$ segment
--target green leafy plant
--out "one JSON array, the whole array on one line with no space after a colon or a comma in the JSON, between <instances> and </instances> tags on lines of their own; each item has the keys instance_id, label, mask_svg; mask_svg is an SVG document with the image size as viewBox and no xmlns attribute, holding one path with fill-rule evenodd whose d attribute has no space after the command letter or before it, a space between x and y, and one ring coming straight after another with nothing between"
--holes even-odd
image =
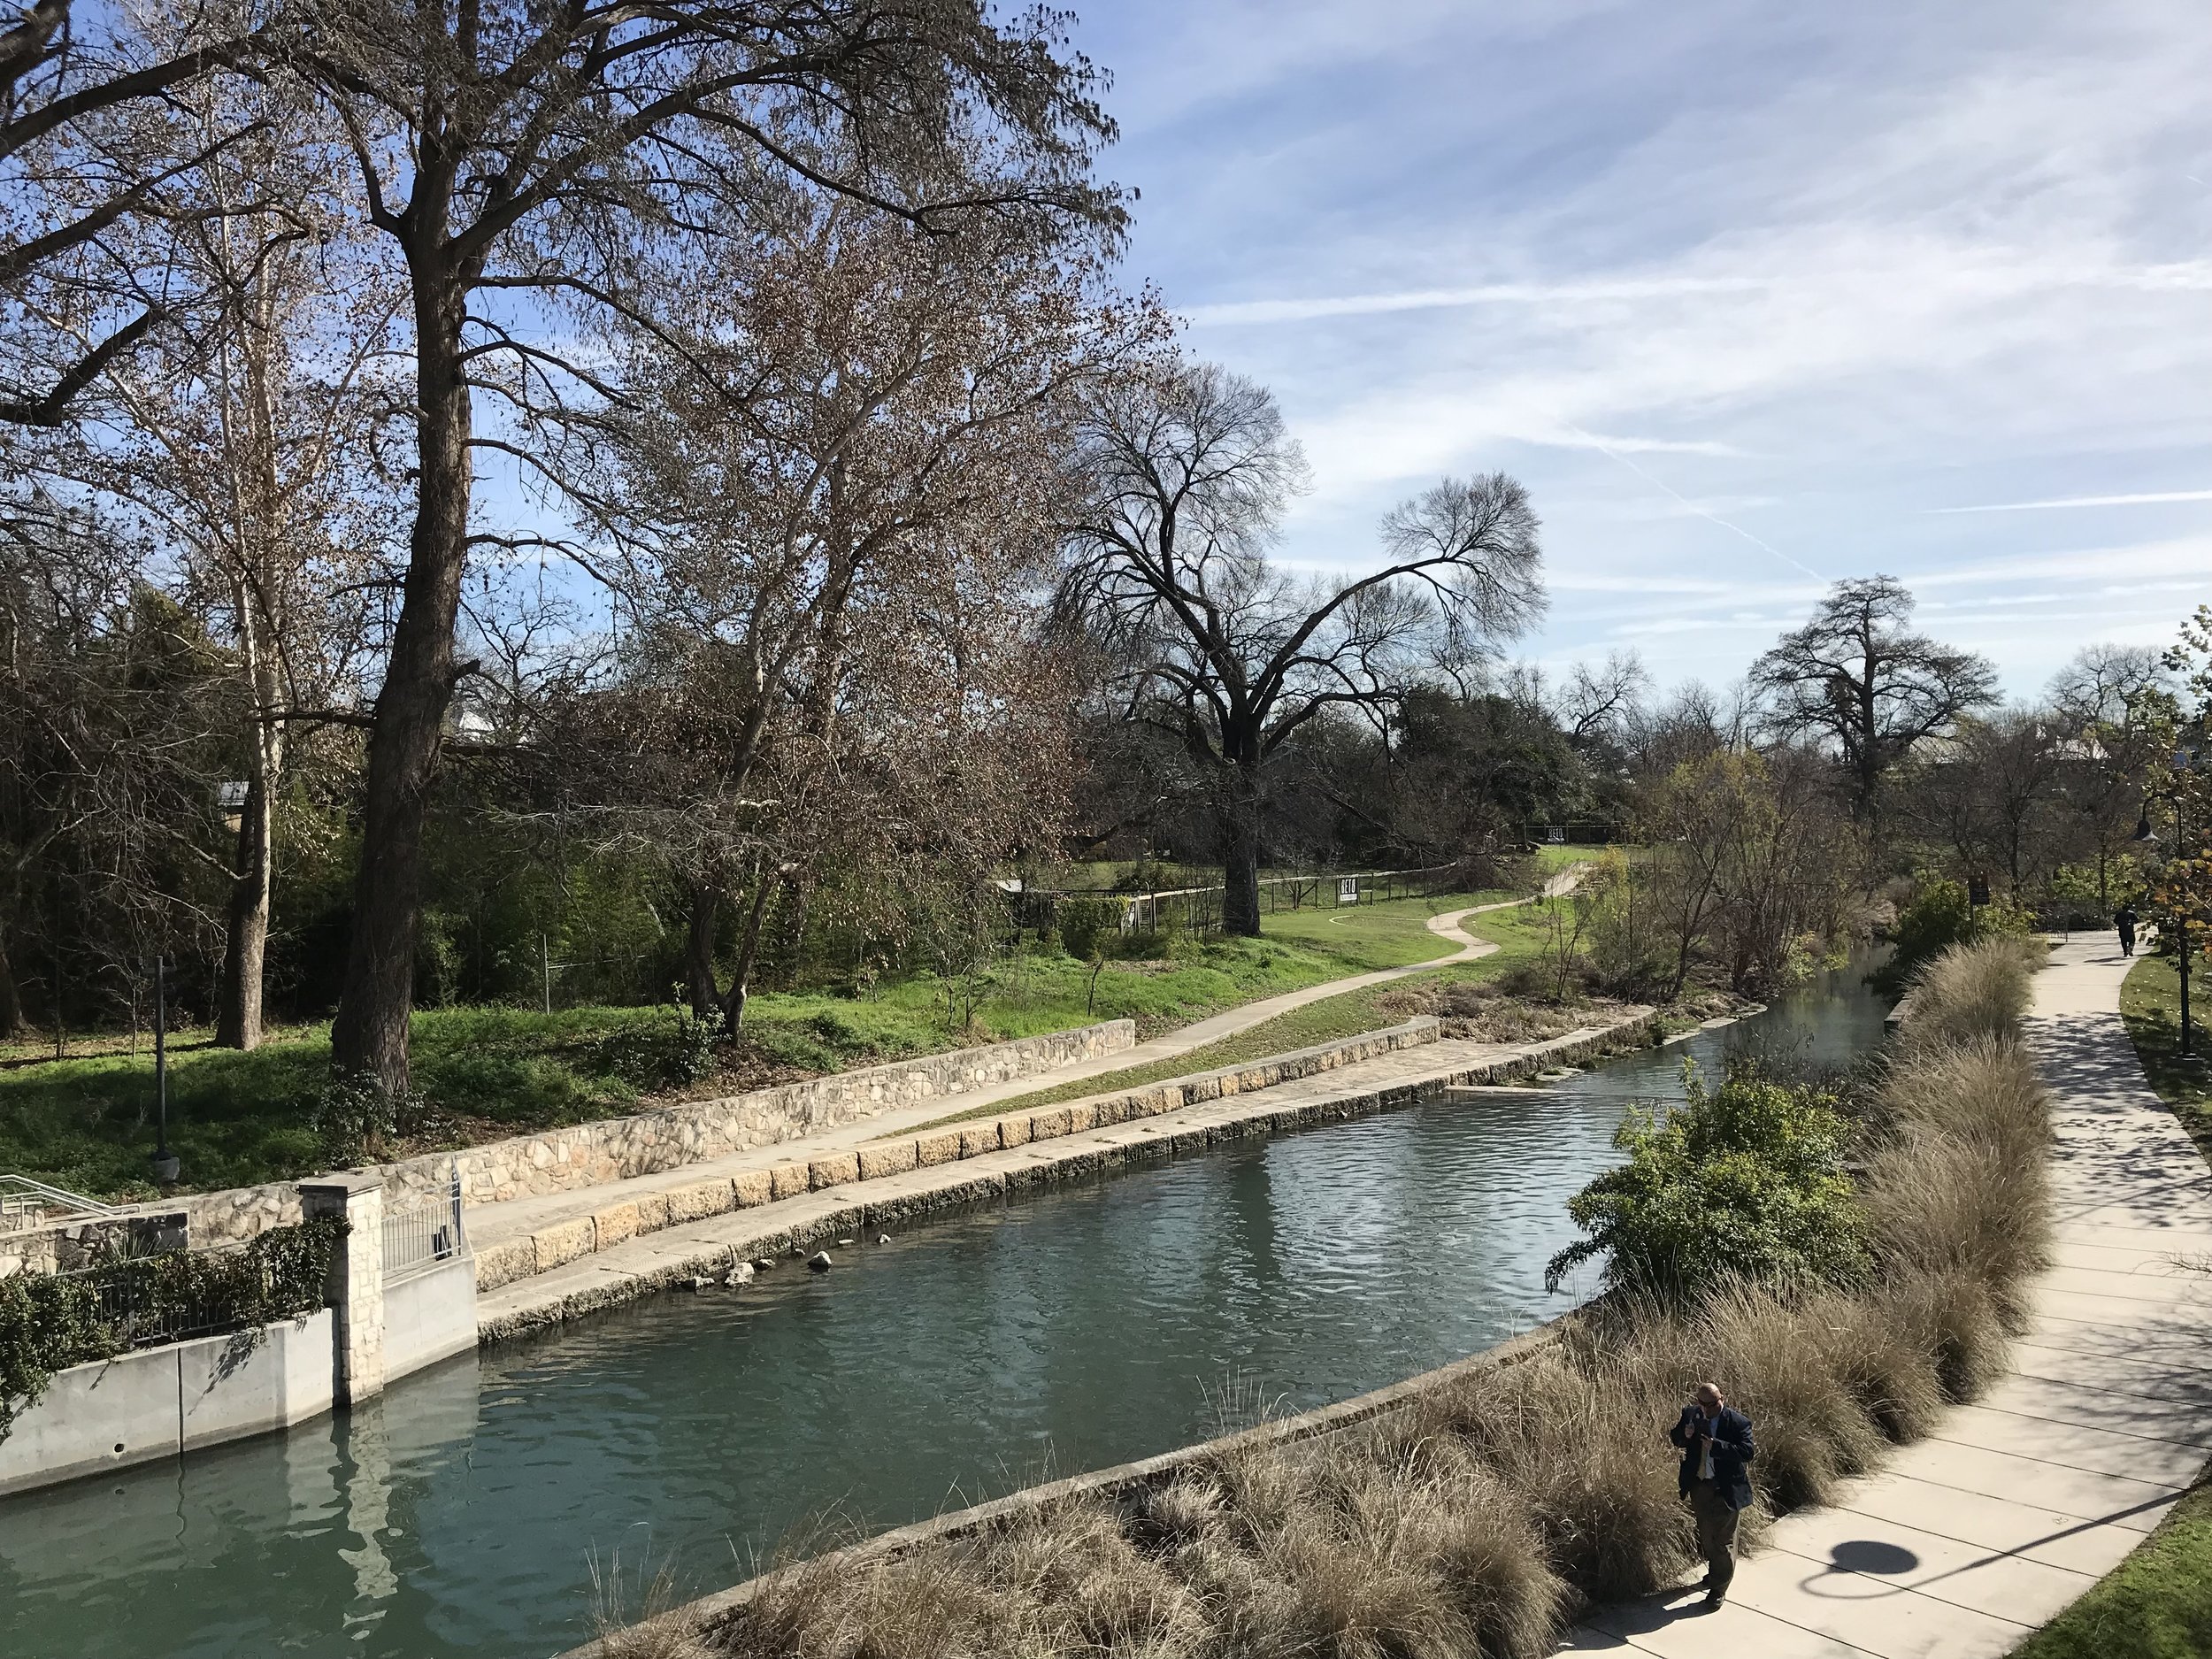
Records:
<instances>
[{"instance_id":1,"label":"green leafy plant","mask_svg":"<svg viewBox=\"0 0 2212 1659\"><path fill-rule=\"evenodd\" d=\"M1896 995L1923 964L1931 962L1948 948L2001 936L2024 936L2034 929L2033 913L2008 898L1997 898L1984 905L1971 905L1966 885L1940 878L1923 880L1911 902L1901 911L1893 933L1892 958L1869 978L1883 992Z\"/></svg>"},{"instance_id":2,"label":"green leafy plant","mask_svg":"<svg viewBox=\"0 0 2212 1659\"><path fill-rule=\"evenodd\" d=\"M1685 1302L1731 1283L1779 1286L1821 1282L1849 1282L1865 1268L1863 1227L1842 1162L1850 1128L1835 1096L1820 1089L1784 1084L1740 1064L1713 1088L1686 1062L1686 1102L1661 1119L1647 1110L1632 1111L1614 1138L1629 1162L1596 1178L1569 1202L1570 1215L1590 1236L1561 1250L1547 1266L1547 1283L1554 1290L1582 1263L1604 1254L1608 1286Z\"/></svg>"},{"instance_id":3,"label":"green leafy plant","mask_svg":"<svg viewBox=\"0 0 2212 1659\"><path fill-rule=\"evenodd\" d=\"M1062 946L1069 956L1086 962L1117 941L1122 902L1106 897L1067 896L1056 901L1055 918Z\"/></svg>"},{"instance_id":4,"label":"green leafy plant","mask_svg":"<svg viewBox=\"0 0 2212 1659\"><path fill-rule=\"evenodd\" d=\"M19 1275L0 1281L0 1439L5 1439L19 1413L40 1397L57 1371L192 1335L238 1333L249 1352L264 1327L282 1319L303 1317L323 1306L330 1263L350 1226L342 1217L322 1217L264 1233L237 1249L172 1252L119 1260L84 1271L54 1275Z\"/></svg>"}]
</instances>

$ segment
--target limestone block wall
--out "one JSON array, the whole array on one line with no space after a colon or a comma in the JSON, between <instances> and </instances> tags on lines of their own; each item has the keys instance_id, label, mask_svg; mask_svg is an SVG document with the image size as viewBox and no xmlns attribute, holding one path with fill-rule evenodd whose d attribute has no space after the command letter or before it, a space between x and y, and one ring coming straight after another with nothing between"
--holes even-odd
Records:
<instances>
[{"instance_id":1,"label":"limestone block wall","mask_svg":"<svg viewBox=\"0 0 2212 1659\"><path fill-rule=\"evenodd\" d=\"M800 1137L806 1133L1125 1050L1136 1041L1133 1021L1117 1020L1018 1041L975 1048L817 1078L745 1094L676 1105L632 1116L526 1135L452 1154L442 1154L380 1167L388 1201L397 1205L441 1192L457 1161L465 1206L579 1188L660 1171Z\"/></svg>"},{"instance_id":2,"label":"limestone block wall","mask_svg":"<svg viewBox=\"0 0 2212 1659\"><path fill-rule=\"evenodd\" d=\"M748 1094L685 1103L371 1168L382 1179L388 1208L397 1209L443 1194L451 1170L459 1164L465 1206L575 1188L665 1170L802 1136L807 1133L1126 1050L1135 1043L1134 1022L1125 1019L838 1073ZM195 1249L242 1241L270 1228L298 1222L303 1215L296 1183L279 1182L180 1197L123 1211L125 1217L182 1214ZM0 1235L0 1278L13 1271L55 1271L56 1243L46 1235L66 1228Z\"/></svg>"}]
</instances>

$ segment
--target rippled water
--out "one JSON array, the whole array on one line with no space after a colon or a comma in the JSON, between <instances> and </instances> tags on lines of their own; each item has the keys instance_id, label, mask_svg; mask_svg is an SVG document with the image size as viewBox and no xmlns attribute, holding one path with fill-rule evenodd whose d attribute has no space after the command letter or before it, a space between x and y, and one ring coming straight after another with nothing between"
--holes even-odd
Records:
<instances>
[{"instance_id":1,"label":"rippled water","mask_svg":"<svg viewBox=\"0 0 2212 1659\"><path fill-rule=\"evenodd\" d=\"M403 1380L371 1408L166 1464L0 1501L0 1652L10 1655L543 1655L587 1638L592 1558L673 1562L685 1585L709 1589L748 1576L749 1553L833 1507L873 1525L894 1525L1036 1479L1142 1456L1215 1432L1225 1391L1306 1408L1364 1391L1486 1347L1560 1311L1575 1297L1543 1294L1542 1263L1573 1235L1563 1200L1610 1160L1609 1137L1630 1096L1675 1094L1685 1054L1715 1064L1726 1043L1752 1039L1838 1062L1877 1040L1881 1010L1844 977L1744 1025L1609 1064L1543 1094L1455 1098L928 1219L885 1245L847 1249L827 1277L782 1267L746 1292L664 1296Z\"/></svg>"}]
</instances>

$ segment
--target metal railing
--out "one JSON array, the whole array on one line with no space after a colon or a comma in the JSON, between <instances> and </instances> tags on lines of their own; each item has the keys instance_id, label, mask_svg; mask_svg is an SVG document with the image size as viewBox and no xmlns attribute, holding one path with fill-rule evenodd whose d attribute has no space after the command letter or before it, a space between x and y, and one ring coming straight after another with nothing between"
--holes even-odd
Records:
<instances>
[{"instance_id":1,"label":"metal railing","mask_svg":"<svg viewBox=\"0 0 2212 1659\"><path fill-rule=\"evenodd\" d=\"M1139 892L1108 889L1029 889L1012 896L1023 926L1043 926L1054 920L1057 904L1064 900L1109 901L1119 906L1118 928L1123 934L1156 933L1172 924L1197 935L1218 929L1225 886L1213 885ZM1459 864L1409 869L1348 871L1262 877L1256 882L1263 908L1271 912L1377 902L1408 896L1425 896L1453 886L1463 868Z\"/></svg>"},{"instance_id":2,"label":"metal railing","mask_svg":"<svg viewBox=\"0 0 2212 1659\"><path fill-rule=\"evenodd\" d=\"M207 1282L177 1283L178 1275L134 1270L186 1256L180 1248L44 1275L40 1286L60 1306L77 1305L78 1317L108 1333L121 1351L168 1345L240 1330L245 1322L234 1287ZM233 1245L209 1254L235 1256L243 1249ZM87 1310L81 1299L88 1297L93 1306Z\"/></svg>"},{"instance_id":3,"label":"metal railing","mask_svg":"<svg viewBox=\"0 0 2212 1659\"><path fill-rule=\"evenodd\" d=\"M382 1220L383 1278L387 1283L410 1277L465 1256L468 1248L462 1214L461 1185L457 1164L453 1166L446 1193L432 1200L387 1214Z\"/></svg>"},{"instance_id":4,"label":"metal railing","mask_svg":"<svg viewBox=\"0 0 2212 1659\"><path fill-rule=\"evenodd\" d=\"M115 1213L117 1208L21 1174L0 1173L0 1233L21 1231L41 1225L50 1219L80 1216L101 1217Z\"/></svg>"}]
</instances>

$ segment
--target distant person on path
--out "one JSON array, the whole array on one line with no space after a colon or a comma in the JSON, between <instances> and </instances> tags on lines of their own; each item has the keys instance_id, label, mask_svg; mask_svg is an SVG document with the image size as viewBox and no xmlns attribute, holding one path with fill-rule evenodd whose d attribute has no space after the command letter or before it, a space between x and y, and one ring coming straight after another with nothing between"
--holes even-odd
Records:
<instances>
[{"instance_id":1,"label":"distant person on path","mask_svg":"<svg viewBox=\"0 0 2212 1659\"><path fill-rule=\"evenodd\" d=\"M2136 941L2138 918L2131 906L2124 902L2115 915L2114 919L2123 956L2131 957L2133 954Z\"/></svg>"},{"instance_id":2,"label":"distant person on path","mask_svg":"<svg viewBox=\"0 0 2212 1659\"><path fill-rule=\"evenodd\" d=\"M1726 1404L1722 1390L1715 1382L1699 1384L1692 1403L1685 1407L1669 1438L1684 1454L1678 1478L1680 1493L1689 1502L1694 1517L1699 1550L1708 1562L1705 1609L1722 1606L1735 1569L1733 1549L1741 1512L1754 1498L1746 1467L1756 1453L1751 1421L1746 1414Z\"/></svg>"}]
</instances>

